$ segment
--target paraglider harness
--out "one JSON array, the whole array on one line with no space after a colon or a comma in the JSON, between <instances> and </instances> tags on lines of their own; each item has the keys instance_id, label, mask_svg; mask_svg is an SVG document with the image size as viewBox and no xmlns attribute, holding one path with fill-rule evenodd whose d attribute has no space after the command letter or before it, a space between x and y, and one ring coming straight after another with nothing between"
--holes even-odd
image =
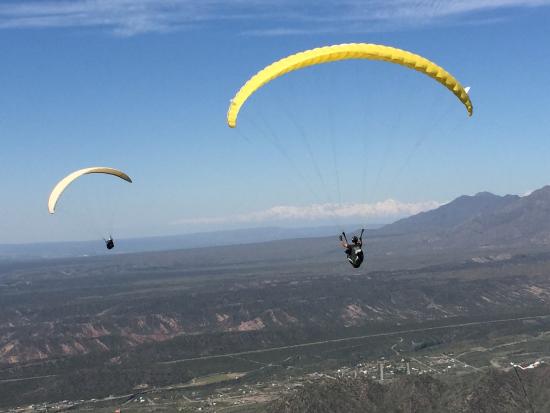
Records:
<instances>
[{"instance_id":1,"label":"paraglider harness","mask_svg":"<svg viewBox=\"0 0 550 413\"><path fill-rule=\"evenodd\" d=\"M362 247L362 236L364 232L364 229L362 229L359 238L351 244L348 243L345 232L342 232L342 235L340 237L340 241L344 240L346 248L345 251L347 258L351 265L355 268L359 268L362 263L364 259L364 255Z\"/></svg>"}]
</instances>

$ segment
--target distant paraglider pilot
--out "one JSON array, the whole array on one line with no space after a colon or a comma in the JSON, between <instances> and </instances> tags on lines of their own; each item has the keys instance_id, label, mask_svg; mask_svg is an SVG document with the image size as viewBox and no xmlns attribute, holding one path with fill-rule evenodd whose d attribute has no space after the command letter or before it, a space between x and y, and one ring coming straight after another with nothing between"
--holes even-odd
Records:
<instances>
[{"instance_id":1,"label":"distant paraglider pilot","mask_svg":"<svg viewBox=\"0 0 550 413\"><path fill-rule=\"evenodd\" d=\"M104 240L106 244L106 248L110 250L114 248L114 239L113 241L112 236L109 236L109 239L104 239Z\"/></svg>"},{"instance_id":2,"label":"distant paraglider pilot","mask_svg":"<svg viewBox=\"0 0 550 413\"><path fill-rule=\"evenodd\" d=\"M349 243L344 232L343 231L339 238L347 256L347 258L351 265L355 268L359 268L364 260L364 255L362 247L362 237L364 230L363 228L359 237L355 236L352 237L351 243Z\"/></svg>"}]
</instances>

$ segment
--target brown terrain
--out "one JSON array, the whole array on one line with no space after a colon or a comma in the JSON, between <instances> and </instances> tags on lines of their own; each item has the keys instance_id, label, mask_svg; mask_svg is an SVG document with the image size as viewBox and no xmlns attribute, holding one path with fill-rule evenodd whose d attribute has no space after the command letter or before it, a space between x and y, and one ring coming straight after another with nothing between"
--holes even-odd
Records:
<instances>
[{"instance_id":1,"label":"brown terrain","mask_svg":"<svg viewBox=\"0 0 550 413\"><path fill-rule=\"evenodd\" d=\"M401 332L415 335L409 339L409 350L469 337L463 329L435 330L447 326L464 326L510 319L521 321L508 328L545 328L535 317L550 315L550 256L542 235L543 225L524 224L541 216L549 190L543 189L526 198L502 198L485 194L458 200L433 212L431 225L426 213L371 233L367 238L367 263L357 271L346 263L336 238L277 241L262 244L219 247L213 258L211 248L111 256L0 263L0 404L9 405L59 399L93 397L129 392L137 386L167 386L192 380L196 376L228 371L250 368L241 360L223 356L294 348L314 351L315 343L338 342L356 337L380 337L380 345L389 349L383 335ZM510 214L539 235L516 230L512 245L500 239L496 244L485 238L467 248L459 246L462 235L452 241L452 235L496 220L500 229L504 224L493 215ZM462 210L448 223L446 208ZM476 327L475 334L488 335L491 329ZM177 360L209 360L199 364L191 362L180 365ZM520 235L525 238L521 247L518 243ZM437 237L445 239L435 247ZM292 353L287 358L300 359Z\"/></svg>"}]
</instances>

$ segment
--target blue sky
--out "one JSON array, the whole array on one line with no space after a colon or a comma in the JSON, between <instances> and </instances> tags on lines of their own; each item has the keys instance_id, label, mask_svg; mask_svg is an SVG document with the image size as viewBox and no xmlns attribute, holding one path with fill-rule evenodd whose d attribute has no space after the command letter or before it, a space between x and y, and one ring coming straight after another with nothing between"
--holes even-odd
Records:
<instances>
[{"instance_id":1,"label":"blue sky","mask_svg":"<svg viewBox=\"0 0 550 413\"><path fill-rule=\"evenodd\" d=\"M3 53L0 102L0 173L4 176L0 214L0 243L97 238L109 230L119 237L172 234L234 227L359 222L384 222L478 191L522 194L550 183L550 131L548 85L550 81L550 1L506 0L480 1L305 1L296 6L294 1L143 0L101 1L4 1L0 6L0 46ZM442 65L472 90L475 113L470 120L455 97L430 79L397 66L371 62L341 62L290 74L261 89L242 109L237 130L230 130L224 122L229 100L248 77L275 60L303 49L346 42L382 43L416 52ZM88 176L73 185L61 199L56 216L47 215L47 194L58 180L75 169L96 165L117 167L134 178L132 185L106 177Z\"/></svg>"}]
</instances>

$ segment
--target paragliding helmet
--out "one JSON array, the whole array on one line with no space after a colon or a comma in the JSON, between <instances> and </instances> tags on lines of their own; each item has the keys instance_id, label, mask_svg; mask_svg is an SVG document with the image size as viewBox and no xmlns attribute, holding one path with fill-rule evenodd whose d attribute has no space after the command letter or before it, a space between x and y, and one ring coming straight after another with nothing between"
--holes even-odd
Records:
<instances>
[{"instance_id":1,"label":"paragliding helmet","mask_svg":"<svg viewBox=\"0 0 550 413\"><path fill-rule=\"evenodd\" d=\"M352 242L355 243L359 242L358 241L358 237L357 236L353 236L352 238Z\"/></svg>"}]
</instances>

